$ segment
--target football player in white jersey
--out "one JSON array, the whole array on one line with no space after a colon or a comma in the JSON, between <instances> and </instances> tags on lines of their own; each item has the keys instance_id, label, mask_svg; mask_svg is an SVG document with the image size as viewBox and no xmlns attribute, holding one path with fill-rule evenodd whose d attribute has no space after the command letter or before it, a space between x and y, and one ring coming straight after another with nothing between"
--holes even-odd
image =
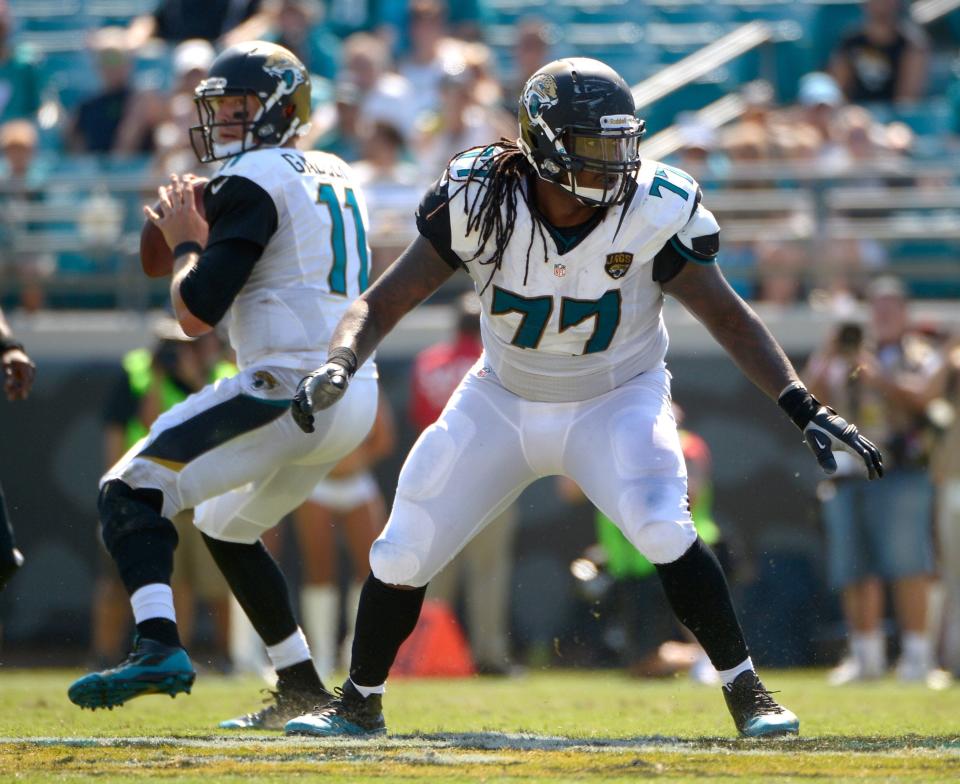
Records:
<instances>
[{"instance_id":1,"label":"football player in white jersey","mask_svg":"<svg viewBox=\"0 0 960 784\"><path fill-rule=\"evenodd\" d=\"M686 173L637 155L642 130L630 90L621 77L599 61L574 57L547 64L528 80L519 103L520 139L460 154L422 202L417 218L421 235L350 309L332 335L330 360L300 383L291 413L308 433L316 415L341 399L354 372L397 321L461 267L472 277L482 300L483 355L459 386L438 421L421 435L404 464L388 524L370 551L372 573L362 591L349 677L338 700L286 724L287 732L326 735L384 732L380 695L398 648L416 624L426 584L479 531L538 477L561 474L572 479L655 566L676 616L693 632L720 674L727 704L740 734L752 736L798 733L798 717L775 702L755 673L722 570L693 527L688 509L685 469L671 407L669 375L663 362L668 344L660 309L666 291L704 323L746 375L793 419L827 473L836 469L832 448L848 448L863 459L873 479L882 474L881 456L874 446L806 391L782 350L750 308L730 289L718 267L719 226L701 202L701 189Z\"/></svg>"},{"instance_id":2,"label":"football player in white jersey","mask_svg":"<svg viewBox=\"0 0 960 784\"><path fill-rule=\"evenodd\" d=\"M225 50L195 92L200 120L191 137L201 162L224 161L203 192L206 221L194 205L193 185L175 176L161 191L160 211L145 210L174 252L171 299L183 330L197 336L225 322L240 373L199 391L158 418L145 439L133 447L101 480L98 506L104 541L131 596L138 638L130 657L116 668L84 676L69 688L69 699L84 708L113 707L141 694L189 691L196 673L178 638L170 581L177 538L172 518L192 512L214 558L263 641L278 675L277 699L263 710L220 725L231 728L281 728L286 719L328 699L292 610L284 579L259 537L304 501L324 474L363 441L376 415L377 391L375 364L367 357L342 405L323 417L314 435L306 437L286 415L299 379L328 358L324 349L336 324L368 282L367 210L348 167L338 158L321 152L299 153L294 146L310 115L309 73L292 53L274 44L252 41Z\"/></svg>"}]
</instances>

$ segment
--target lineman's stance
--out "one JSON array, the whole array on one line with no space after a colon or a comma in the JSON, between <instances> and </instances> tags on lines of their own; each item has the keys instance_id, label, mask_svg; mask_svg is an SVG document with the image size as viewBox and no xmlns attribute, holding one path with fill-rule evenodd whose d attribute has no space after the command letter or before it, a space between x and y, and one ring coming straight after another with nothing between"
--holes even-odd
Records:
<instances>
[{"instance_id":1,"label":"lineman's stance","mask_svg":"<svg viewBox=\"0 0 960 784\"><path fill-rule=\"evenodd\" d=\"M662 292L671 293L699 318L749 378L792 417L826 471L836 470L832 448L847 447L864 459L872 479L882 474L880 453L856 430L807 393L779 346L749 307L732 292L715 263L720 227L701 203L701 190L686 173L637 156L644 124L636 119L632 94L622 78L599 61L576 58L549 63L527 81L519 106L519 145L505 143L460 154L422 202L418 216L419 237L365 295L352 305L333 334L330 361L304 380L294 400L293 417L309 432L314 413L339 401L353 372L397 322L462 265L481 293L484 354L457 389L437 423L423 433L403 466L390 521L371 549L371 573L361 595L350 675L337 702L287 723L287 732L329 735L383 732L380 694L399 646L415 626L427 582L479 531L535 479L549 475L569 476L656 567L675 615L694 633L720 675L727 704L740 733L751 736L798 732L798 717L775 702L755 673L720 565L696 534L688 512L685 470L670 402L669 375L663 363L668 341L661 315Z\"/></svg>"},{"instance_id":2,"label":"lineman's stance","mask_svg":"<svg viewBox=\"0 0 960 784\"><path fill-rule=\"evenodd\" d=\"M253 42L232 47L219 56L195 95L202 123L194 129L194 146L201 161L226 160L204 191L206 222L194 207L193 189L174 176L171 185L161 189L161 214L147 211L175 253L171 295L181 327L190 335L203 334L226 317L240 374L204 388L158 418L145 438L102 478L98 505L104 541L130 594L139 637L129 658L118 667L82 678L69 687L70 700L83 707L111 707L143 694L188 692L196 674L177 634L170 582L177 537L171 518L195 509L197 526L240 603L264 641L278 675L277 702L253 714L223 724L230 728L280 728L288 718L328 699L292 611L284 578L260 541L261 534L302 503L321 476L362 442L375 416L377 393L374 364L367 360L341 407L323 416L313 437L305 438L286 414L297 383L307 370L328 359L322 347L349 302L365 288L367 276L366 211L348 168L336 157L320 153L299 154L293 146L311 115L308 71L290 52L271 43Z\"/></svg>"}]
</instances>

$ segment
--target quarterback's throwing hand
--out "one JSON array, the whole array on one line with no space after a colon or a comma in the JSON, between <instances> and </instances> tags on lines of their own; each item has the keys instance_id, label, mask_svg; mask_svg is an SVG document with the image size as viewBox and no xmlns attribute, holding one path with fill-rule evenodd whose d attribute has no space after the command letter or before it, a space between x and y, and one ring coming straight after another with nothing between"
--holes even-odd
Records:
<instances>
[{"instance_id":1,"label":"quarterback's throwing hand","mask_svg":"<svg viewBox=\"0 0 960 784\"><path fill-rule=\"evenodd\" d=\"M877 479L883 476L882 456L879 450L871 441L860 434L856 426L846 421L832 409L822 404L801 387L793 387L782 394L778 403L803 433L804 439L816 457L822 469L828 474L832 474L838 469L833 449L842 448L860 457L864 462L869 480Z\"/></svg>"}]
</instances>

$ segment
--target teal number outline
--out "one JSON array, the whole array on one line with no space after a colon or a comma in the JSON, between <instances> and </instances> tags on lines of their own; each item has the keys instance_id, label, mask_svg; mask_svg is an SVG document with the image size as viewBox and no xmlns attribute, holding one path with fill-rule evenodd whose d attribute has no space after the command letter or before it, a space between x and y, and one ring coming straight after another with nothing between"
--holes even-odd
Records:
<instances>
[{"instance_id":1,"label":"teal number outline","mask_svg":"<svg viewBox=\"0 0 960 784\"><path fill-rule=\"evenodd\" d=\"M553 297L549 295L527 298L493 285L493 296L491 302L491 314L502 315L513 312L522 314L522 318L511 342L513 345L523 348L537 348L541 342L545 329L553 310ZM529 333L536 331L535 340Z\"/></svg>"},{"instance_id":2,"label":"teal number outline","mask_svg":"<svg viewBox=\"0 0 960 784\"><path fill-rule=\"evenodd\" d=\"M672 192L682 197L685 202L689 199L689 192L671 182L667 177L667 169L688 180L692 183L692 179L670 166L658 167L653 180L649 192L651 196L662 198L661 186Z\"/></svg>"},{"instance_id":3,"label":"teal number outline","mask_svg":"<svg viewBox=\"0 0 960 784\"><path fill-rule=\"evenodd\" d=\"M582 355L601 352L608 348L620 324L622 309L622 297L619 289L610 289L598 299L592 300L563 297L561 303L559 333L580 323L595 316L595 326L590 338L586 341ZM610 302L615 302L614 309L610 309Z\"/></svg>"},{"instance_id":4,"label":"teal number outline","mask_svg":"<svg viewBox=\"0 0 960 784\"><path fill-rule=\"evenodd\" d=\"M358 281L361 294L367 288L369 261L367 249L365 231L358 202L352 189L345 188L345 204L341 206L334 187L329 183L323 183L318 186L316 203L323 204L328 208L331 219L331 243L334 259L328 279L328 284L332 293L342 296L347 296L346 270L347 258L344 221L342 211L344 206L350 208L353 214L358 254L360 265Z\"/></svg>"},{"instance_id":5,"label":"teal number outline","mask_svg":"<svg viewBox=\"0 0 960 784\"><path fill-rule=\"evenodd\" d=\"M619 289L611 289L595 300L564 297L560 298L560 323L558 332L562 332L590 318L596 318L594 329L584 346L583 355L605 351L611 344L621 321L622 307L622 296ZM535 349L539 346L553 310L554 297L547 295L536 297L524 297L494 285L491 303L491 315L503 315L516 312L522 315L521 321L510 343L518 347Z\"/></svg>"},{"instance_id":6,"label":"teal number outline","mask_svg":"<svg viewBox=\"0 0 960 784\"><path fill-rule=\"evenodd\" d=\"M360 293L364 292L368 286L369 266L369 260L365 228L362 218L360 207L353 189L345 188L345 204L353 211L358 256L360 264L358 279Z\"/></svg>"}]
</instances>

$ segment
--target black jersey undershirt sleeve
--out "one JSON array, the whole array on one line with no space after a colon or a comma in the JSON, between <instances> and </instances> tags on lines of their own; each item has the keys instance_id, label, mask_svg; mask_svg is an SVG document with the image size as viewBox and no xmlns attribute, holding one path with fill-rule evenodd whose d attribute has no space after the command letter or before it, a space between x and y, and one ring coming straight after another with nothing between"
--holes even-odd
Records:
<instances>
[{"instance_id":1,"label":"black jersey undershirt sleeve","mask_svg":"<svg viewBox=\"0 0 960 784\"><path fill-rule=\"evenodd\" d=\"M228 238L207 246L200 258L180 283L180 296L190 313L212 327L219 323L248 279L256 262L262 254L264 247L248 239Z\"/></svg>"},{"instance_id":2,"label":"black jersey undershirt sleeve","mask_svg":"<svg viewBox=\"0 0 960 784\"><path fill-rule=\"evenodd\" d=\"M216 177L208 183L204 191L204 207L210 230L208 246L221 240L239 238L249 240L265 247L276 230L279 222L277 209L271 196L259 185L246 177L235 175Z\"/></svg>"},{"instance_id":3,"label":"black jersey undershirt sleeve","mask_svg":"<svg viewBox=\"0 0 960 784\"><path fill-rule=\"evenodd\" d=\"M279 222L277 210L272 198L265 190L248 178L234 175L214 178L206 187L204 193L204 206L210 229L207 245L199 260L181 282L180 295L189 312L210 326L214 326L220 321L248 279L263 250L276 230Z\"/></svg>"},{"instance_id":4,"label":"black jersey undershirt sleeve","mask_svg":"<svg viewBox=\"0 0 960 784\"><path fill-rule=\"evenodd\" d=\"M449 208L448 180L445 176L433 183L422 199L416 213L416 223L418 230L431 244L440 256L455 270L464 266L464 262L452 249Z\"/></svg>"}]
</instances>

